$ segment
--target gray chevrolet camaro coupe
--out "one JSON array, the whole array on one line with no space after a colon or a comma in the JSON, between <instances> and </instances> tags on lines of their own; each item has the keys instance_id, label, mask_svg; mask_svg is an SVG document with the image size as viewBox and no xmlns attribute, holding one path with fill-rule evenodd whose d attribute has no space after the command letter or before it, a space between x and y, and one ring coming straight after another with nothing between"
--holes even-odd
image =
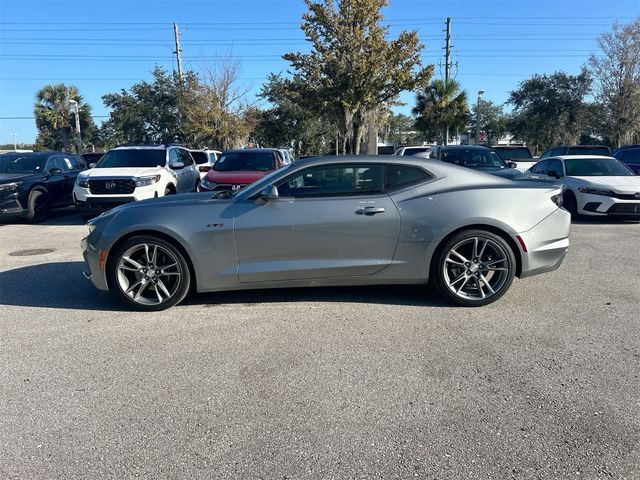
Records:
<instances>
[{"instance_id":1,"label":"gray chevrolet camaro coupe","mask_svg":"<svg viewBox=\"0 0 640 480\"><path fill-rule=\"evenodd\" d=\"M132 203L115 208L89 222L90 233L81 243L88 270L85 274L99 290L110 290L132 307L144 310L161 310L179 303L192 289L199 292L285 287L390 284L430 284L452 303L464 306L481 306L497 300L508 290L515 276L524 277L557 269L564 258L569 244L570 215L561 207L561 189L544 183L516 182L438 161L403 157L314 157L288 165L237 192L187 194Z\"/></svg>"}]
</instances>

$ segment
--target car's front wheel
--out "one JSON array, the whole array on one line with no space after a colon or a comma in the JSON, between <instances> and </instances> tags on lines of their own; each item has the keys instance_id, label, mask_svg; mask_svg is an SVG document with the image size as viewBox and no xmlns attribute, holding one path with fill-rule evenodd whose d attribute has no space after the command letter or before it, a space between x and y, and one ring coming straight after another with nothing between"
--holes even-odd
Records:
<instances>
[{"instance_id":1,"label":"car's front wheel","mask_svg":"<svg viewBox=\"0 0 640 480\"><path fill-rule=\"evenodd\" d=\"M453 237L441 248L436 256L432 265L432 279L435 285L445 298L457 305L464 306L481 306L489 304L499 299L509 288L515 275L516 267L516 262L514 254L510 246L502 237L485 230L468 230L458 233Z\"/></svg>"},{"instance_id":2,"label":"car's front wheel","mask_svg":"<svg viewBox=\"0 0 640 480\"><path fill-rule=\"evenodd\" d=\"M163 310L175 305L184 299L190 290L190 269L182 253L170 243L160 238L149 236L135 236L124 242L114 253L113 259L109 264L109 282L111 290L127 304L139 310L152 311Z\"/></svg>"}]
</instances>

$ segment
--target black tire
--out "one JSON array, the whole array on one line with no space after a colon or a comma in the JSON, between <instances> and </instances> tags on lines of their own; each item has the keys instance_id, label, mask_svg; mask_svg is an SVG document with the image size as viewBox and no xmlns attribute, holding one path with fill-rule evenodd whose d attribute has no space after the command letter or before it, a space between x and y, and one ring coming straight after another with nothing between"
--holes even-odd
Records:
<instances>
[{"instance_id":1,"label":"black tire","mask_svg":"<svg viewBox=\"0 0 640 480\"><path fill-rule=\"evenodd\" d=\"M165 196L171 195L176 193L174 189L172 187L168 186L165 188L164 195Z\"/></svg>"},{"instance_id":2,"label":"black tire","mask_svg":"<svg viewBox=\"0 0 640 480\"><path fill-rule=\"evenodd\" d=\"M455 305L469 307L483 306L494 302L504 295L513 282L516 270L516 261L514 253L509 244L500 236L488 231L475 229L459 232L443 244L437 251L431 263L431 283L447 301ZM470 257L468 263L459 259L460 266L447 259L455 248L462 250L463 258ZM479 262L474 263L473 246L475 237L479 239L478 250L482 248L482 241L487 240ZM456 289L464 282L458 294L451 289ZM483 298L473 298L471 294L483 295ZM461 283L454 282L457 278L461 278ZM486 293L485 289L490 292L485 298ZM450 280L449 275L456 277ZM495 284L490 285L493 279ZM490 267L484 263L492 264ZM503 260L495 260L503 257Z\"/></svg>"},{"instance_id":3,"label":"black tire","mask_svg":"<svg viewBox=\"0 0 640 480\"><path fill-rule=\"evenodd\" d=\"M563 194L563 206L571 215L572 219L579 219L580 215L578 212L577 200L574 193L570 190L566 190Z\"/></svg>"},{"instance_id":4,"label":"black tire","mask_svg":"<svg viewBox=\"0 0 640 480\"><path fill-rule=\"evenodd\" d=\"M40 223L46 219L50 207L47 193L40 190L32 190L29 195L28 202L28 212L26 218L32 223Z\"/></svg>"},{"instance_id":5,"label":"black tire","mask_svg":"<svg viewBox=\"0 0 640 480\"><path fill-rule=\"evenodd\" d=\"M171 307L182 301L190 291L191 283L191 272L188 264L180 250L171 243L163 239L152 236L143 235L130 238L117 248L111 257L107 269L110 291L128 306L141 311L160 311ZM144 303L145 298L141 297L138 301L134 300L133 293L129 294L123 289L123 283L128 286L142 281L142 277L147 278L144 282L154 288L156 295L160 295L155 283L139 271L119 271L119 266L125 253L146 244L151 247L156 245L167 251L169 255L162 259L160 254L155 259L159 262L176 262L175 272L179 274L175 284L169 284L165 287L172 294L162 301L155 299L159 303ZM145 296L154 297L153 293L146 286ZM159 264L153 268L160 268ZM136 292L136 297L141 292ZM169 276L169 282L173 278Z\"/></svg>"}]
</instances>

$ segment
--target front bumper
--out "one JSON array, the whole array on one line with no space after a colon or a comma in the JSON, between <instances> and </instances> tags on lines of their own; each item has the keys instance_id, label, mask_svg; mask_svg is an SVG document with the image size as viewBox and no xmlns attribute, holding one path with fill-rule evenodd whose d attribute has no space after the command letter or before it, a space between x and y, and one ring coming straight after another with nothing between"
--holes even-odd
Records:
<instances>
[{"instance_id":1,"label":"front bumper","mask_svg":"<svg viewBox=\"0 0 640 480\"><path fill-rule=\"evenodd\" d=\"M519 234L526 247L527 251L525 253L520 245L522 265L520 278L527 277L555 270L559 268L565 258L569 245L569 234L571 222L571 216L565 209L558 209L531 229Z\"/></svg>"},{"instance_id":2,"label":"front bumper","mask_svg":"<svg viewBox=\"0 0 640 480\"><path fill-rule=\"evenodd\" d=\"M158 184L141 187L136 187L134 192L130 194L111 195L99 194L94 194L90 193L89 189L80 187L76 185L73 192L73 196L74 204L82 211L89 213L100 213L120 205L131 202L154 198L160 195L157 190Z\"/></svg>"},{"instance_id":3,"label":"front bumper","mask_svg":"<svg viewBox=\"0 0 640 480\"><path fill-rule=\"evenodd\" d=\"M18 218L26 216L28 213L28 209L24 208L24 207L15 194L12 194L0 199L0 219Z\"/></svg>"},{"instance_id":4,"label":"front bumper","mask_svg":"<svg viewBox=\"0 0 640 480\"><path fill-rule=\"evenodd\" d=\"M89 237L84 237L81 242L81 249L85 264L85 268L83 275L92 282L95 287L100 290L109 291L108 286L105 269L100 269L100 250L96 248L89 243Z\"/></svg>"},{"instance_id":5,"label":"front bumper","mask_svg":"<svg viewBox=\"0 0 640 480\"><path fill-rule=\"evenodd\" d=\"M603 195L585 194L581 194L577 197L578 205L578 212L583 215L594 216L614 216L640 218L640 199L634 200L629 200L616 198Z\"/></svg>"}]
</instances>

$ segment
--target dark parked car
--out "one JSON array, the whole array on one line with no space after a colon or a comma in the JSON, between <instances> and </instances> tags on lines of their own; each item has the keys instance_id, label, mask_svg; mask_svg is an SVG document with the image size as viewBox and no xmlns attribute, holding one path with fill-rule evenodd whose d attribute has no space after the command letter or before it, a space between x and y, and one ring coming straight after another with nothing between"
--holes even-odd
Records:
<instances>
[{"instance_id":1,"label":"dark parked car","mask_svg":"<svg viewBox=\"0 0 640 480\"><path fill-rule=\"evenodd\" d=\"M572 146L561 146L550 149L544 152L538 159L542 159L550 157L574 155L591 155L610 156L610 150L608 147L600 145L574 145Z\"/></svg>"},{"instance_id":2,"label":"dark parked car","mask_svg":"<svg viewBox=\"0 0 640 480\"><path fill-rule=\"evenodd\" d=\"M628 146L620 147L613 152L612 156L616 158L633 170L636 173L640 175L640 145L630 145Z\"/></svg>"},{"instance_id":3,"label":"dark parked car","mask_svg":"<svg viewBox=\"0 0 640 480\"><path fill-rule=\"evenodd\" d=\"M91 166L97 164L99 160L103 157L105 152L92 152L88 153L85 153L81 155L81 157L85 164L89 166L92 168Z\"/></svg>"},{"instance_id":4,"label":"dark parked car","mask_svg":"<svg viewBox=\"0 0 640 480\"><path fill-rule=\"evenodd\" d=\"M492 149L485 146L478 146L461 145L457 146L444 146L432 148L430 156L435 159L491 174L512 180L523 176L522 172L516 171L516 164L512 162L506 162Z\"/></svg>"},{"instance_id":5,"label":"dark parked car","mask_svg":"<svg viewBox=\"0 0 640 480\"><path fill-rule=\"evenodd\" d=\"M44 221L50 208L63 207L73 204L72 193L78 173L86 168L85 163L77 156L61 152L32 152L28 153L8 153L0 156L0 219L15 217L24 217L33 222Z\"/></svg>"}]
</instances>

